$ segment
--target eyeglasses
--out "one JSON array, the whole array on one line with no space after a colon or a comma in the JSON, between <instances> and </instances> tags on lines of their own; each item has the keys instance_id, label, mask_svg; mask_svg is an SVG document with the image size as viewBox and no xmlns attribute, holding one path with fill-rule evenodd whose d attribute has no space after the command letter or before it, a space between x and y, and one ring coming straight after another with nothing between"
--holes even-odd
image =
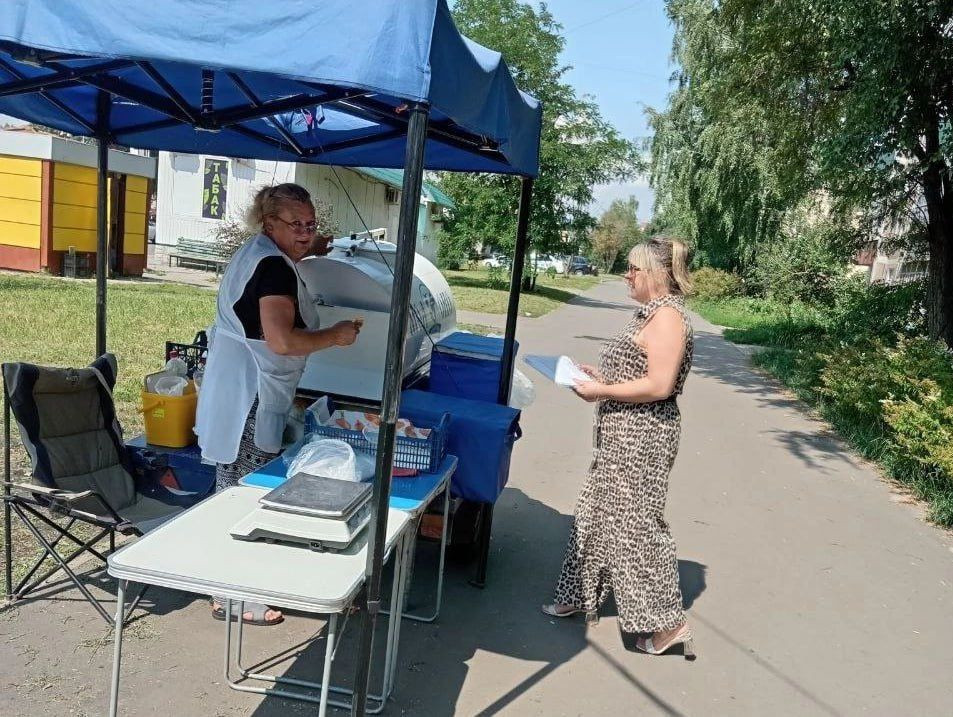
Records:
<instances>
[{"instance_id":1,"label":"eyeglasses","mask_svg":"<svg viewBox=\"0 0 953 717\"><path fill-rule=\"evenodd\" d=\"M314 235L317 231L317 222L309 222L305 224L297 220L290 222L277 215L273 215L278 219L290 227L295 234L302 235Z\"/></svg>"},{"instance_id":2,"label":"eyeglasses","mask_svg":"<svg viewBox=\"0 0 953 717\"><path fill-rule=\"evenodd\" d=\"M645 270L641 268L631 264L629 264L628 267L628 272L634 274Z\"/></svg>"}]
</instances>

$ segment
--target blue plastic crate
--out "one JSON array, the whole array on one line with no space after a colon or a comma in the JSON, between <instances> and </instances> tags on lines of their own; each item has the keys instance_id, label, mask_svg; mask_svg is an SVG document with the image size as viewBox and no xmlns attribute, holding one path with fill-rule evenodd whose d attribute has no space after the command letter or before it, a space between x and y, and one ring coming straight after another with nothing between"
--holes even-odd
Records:
<instances>
[{"instance_id":1,"label":"blue plastic crate","mask_svg":"<svg viewBox=\"0 0 953 717\"><path fill-rule=\"evenodd\" d=\"M438 468L446 453L447 431L450 418L445 412L436 424L432 425L427 421L413 421L415 427L431 429L428 438L413 438L399 435L395 436L394 458L393 465L400 468L416 469L422 472L433 472ZM316 434L343 441L351 445L354 450L374 455L377 448L376 442L369 441L362 431L318 424L312 413L307 412L305 430L307 434Z\"/></svg>"}]
</instances>

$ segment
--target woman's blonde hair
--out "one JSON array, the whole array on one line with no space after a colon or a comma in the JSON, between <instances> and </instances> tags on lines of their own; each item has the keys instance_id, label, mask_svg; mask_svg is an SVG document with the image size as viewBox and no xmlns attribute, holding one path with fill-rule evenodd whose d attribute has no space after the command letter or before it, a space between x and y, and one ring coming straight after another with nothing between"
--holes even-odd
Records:
<instances>
[{"instance_id":1,"label":"woman's blonde hair","mask_svg":"<svg viewBox=\"0 0 953 717\"><path fill-rule=\"evenodd\" d=\"M636 245L631 251L628 258L629 263L647 271L652 277L656 277L656 289L661 293L671 293L684 295L691 294L692 284L688 268L691 257L691 251L688 245L681 240L664 236L654 236Z\"/></svg>"},{"instance_id":2,"label":"woman's blonde hair","mask_svg":"<svg viewBox=\"0 0 953 717\"><path fill-rule=\"evenodd\" d=\"M263 225L266 217L277 215L286 202L299 202L314 206L309 192L303 187L293 183L283 183L277 185L264 187L256 194L252 204L247 213L246 218L247 225L259 231Z\"/></svg>"}]
</instances>

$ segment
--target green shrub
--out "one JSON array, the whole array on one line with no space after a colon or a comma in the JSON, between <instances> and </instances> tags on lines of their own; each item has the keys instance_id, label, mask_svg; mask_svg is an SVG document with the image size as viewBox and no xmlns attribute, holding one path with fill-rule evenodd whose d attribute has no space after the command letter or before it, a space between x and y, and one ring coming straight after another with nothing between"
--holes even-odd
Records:
<instances>
[{"instance_id":1,"label":"green shrub","mask_svg":"<svg viewBox=\"0 0 953 717\"><path fill-rule=\"evenodd\" d=\"M692 273L694 288L693 295L699 299L708 301L725 299L741 295L743 287L742 278L736 274L710 267L704 267Z\"/></svg>"},{"instance_id":2,"label":"green shrub","mask_svg":"<svg viewBox=\"0 0 953 717\"><path fill-rule=\"evenodd\" d=\"M892 342L897 335L913 336L923 333L925 313L923 309L924 285L918 282L898 285L869 284L864 277L854 275L841 278L836 284L832 305L825 311L828 334L837 340L850 341L866 337Z\"/></svg>"},{"instance_id":3,"label":"green shrub","mask_svg":"<svg viewBox=\"0 0 953 717\"><path fill-rule=\"evenodd\" d=\"M471 243L467 237L460 237L442 230L437 230L434 238L438 245L437 254L437 267L445 270L458 270L467 265Z\"/></svg>"},{"instance_id":4,"label":"green shrub","mask_svg":"<svg viewBox=\"0 0 953 717\"><path fill-rule=\"evenodd\" d=\"M947 481L953 481L953 363L949 353L942 344L922 338L903 339L891 353L904 359L895 361L898 381L903 389L883 400L883 417L898 448L904 451L907 457L921 465L929 473L943 477Z\"/></svg>"},{"instance_id":5,"label":"green shrub","mask_svg":"<svg viewBox=\"0 0 953 717\"><path fill-rule=\"evenodd\" d=\"M758 248L753 264L747 275L752 288L768 297L784 303L797 301L821 305L830 305L836 295L840 281L846 273L851 243L849 227L832 220L815 220L807 213L799 212L792 219L781 236L774 241Z\"/></svg>"},{"instance_id":6,"label":"green shrub","mask_svg":"<svg viewBox=\"0 0 953 717\"><path fill-rule=\"evenodd\" d=\"M819 350L807 348L797 351L772 350L759 356L757 362L779 377L800 396L815 405L837 430L865 456L880 462L891 476L910 485L917 494L931 504L931 517L943 525L953 525L953 360L943 344L921 337L901 336L894 345L880 339L846 343L829 341Z\"/></svg>"},{"instance_id":7,"label":"green shrub","mask_svg":"<svg viewBox=\"0 0 953 717\"><path fill-rule=\"evenodd\" d=\"M508 270L503 267L495 266L490 266L487 270L486 286L491 289L504 290L509 287L509 275Z\"/></svg>"}]
</instances>

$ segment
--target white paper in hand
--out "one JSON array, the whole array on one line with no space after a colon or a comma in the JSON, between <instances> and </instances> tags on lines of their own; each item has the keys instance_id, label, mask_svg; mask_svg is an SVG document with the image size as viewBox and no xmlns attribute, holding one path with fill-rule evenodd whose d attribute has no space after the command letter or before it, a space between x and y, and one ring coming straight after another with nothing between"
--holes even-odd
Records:
<instances>
[{"instance_id":1,"label":"white paper in hand","mask_svg":"<svg viewBox=\"0 0 953 717\"><path fill-rule=\"evenodd\" d=\"M574 387L577 381L592 381L591 377L582 370L578 366L572 359L566 356L560 356L557 362L555 376L555 384L563 386Z\"/></svg>"},{"instance_id":2,"label":"white paper in hand","mask_svg":"<svg viewBox=\"0 0 953 717\"><path fill-rule=\"evenodd\" d=\"M524 358L526 363L560 386L571 387L575 386L576 381L586 381L593 380L568 356L553 356L529 355Z\"/></svg>"}]
</instances>

